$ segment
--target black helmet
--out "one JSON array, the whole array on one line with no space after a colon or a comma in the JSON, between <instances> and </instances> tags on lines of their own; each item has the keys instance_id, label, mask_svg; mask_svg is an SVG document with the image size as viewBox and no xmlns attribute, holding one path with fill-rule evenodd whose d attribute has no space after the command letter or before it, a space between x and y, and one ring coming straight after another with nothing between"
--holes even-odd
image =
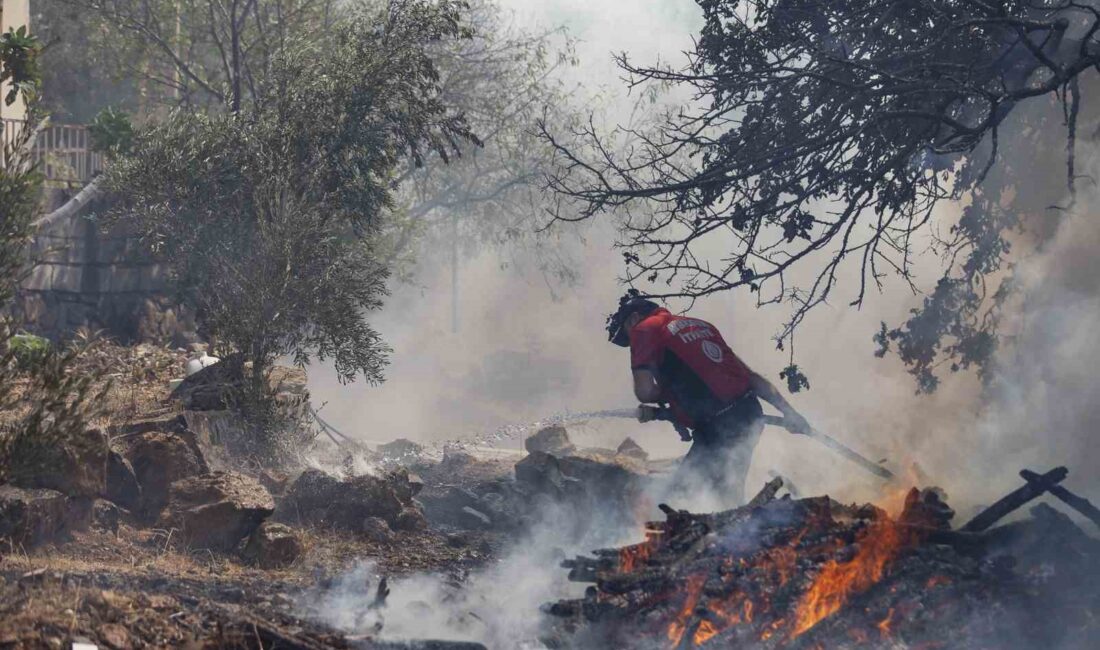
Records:
<instances>
[{"instance_id":1,"label":"black helmet","mask_svg":"<svg viewBox=\"0 0 1100 650\"><path fill-rule=\"evenodd\" d=\"M639 296L637 290L631 290L620 299L618 311L608 316L606 328L608 333L608 340L616 345L623 347L628 347L629 341L625 325L627 318L634 313L638 313L644 316L649 314L659 308L658 304Z\"/></svg>"}]
</instances>

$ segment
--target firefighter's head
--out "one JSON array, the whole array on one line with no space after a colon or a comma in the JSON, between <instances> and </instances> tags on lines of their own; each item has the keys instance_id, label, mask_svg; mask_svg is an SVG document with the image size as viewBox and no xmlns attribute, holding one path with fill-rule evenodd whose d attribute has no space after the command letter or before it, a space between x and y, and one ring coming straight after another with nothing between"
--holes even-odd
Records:
<instances>
[{"instance_id":1,"label":"firefighter's head","mask_svg":"<svg viewBox=\"0 0 1100 650\"><path fill-rule=\"evenodd\" d=\"M659 308L658 304L639 296L635 290L620 298L618 310L608 317L606 326L609 341L621 347L629 347L629 332L636 324Z\"/></svg>"}]
</instances>

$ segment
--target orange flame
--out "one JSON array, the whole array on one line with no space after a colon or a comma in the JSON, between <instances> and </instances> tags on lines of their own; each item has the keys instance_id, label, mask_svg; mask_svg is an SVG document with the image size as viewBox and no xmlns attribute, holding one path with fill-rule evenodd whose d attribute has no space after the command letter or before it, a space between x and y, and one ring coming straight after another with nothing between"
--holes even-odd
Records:
<instances>
[{"instance_id":1,"label":"orange flame","mask_svg":"<svg viewBox=\"0 0 1100 650\"><path fill-rule=\"evenodd\" d=\"M876 624L876 626L879 631L882 638L888 638L892 633L891 627L893 618L895 613L895 608L890 608L885 618Z\"/></svg>"},{"instance_id":2,"label":"orange flame","mask_svg":"<svg viewBox=\"0 0 1100 650\"><path fill-rule=\"evenodd\" d=\"M646 530L646 540L641 543L621 548L619 554L620 572L627 573L635 571L644 565L657 549L660 542L660 531Z\"/></svg>"},{"instance_id":3,"label":"orange flame","mask_svg":"<svg viewBox=\"0 0 1100 650\"><path fill-rule=\"evenodd\" d=\"M866 590L881 579L887 565L896 555L903 542L902 536L897 526L887 518L872 523L858 540L860 547L856 555L850 562L840 563L834 559L827 562L810 587L803 595L797 606L791 637L797 637L813 627L820 621L838 611L852 595Z\"/></svg>"},{"instance_id":4,"label":"orange flame","mask_svg":"<svg viewBox=\"0 0 1100 650\"><path fill-rule=\"evenodd\" d=\"M685 598L676 618L668 627L667 636L674 646L678 646L686 631L693 613L699 601L706 578L703 574L695 574L688 577L687 581Z\"/></svg>"}]
</instances>

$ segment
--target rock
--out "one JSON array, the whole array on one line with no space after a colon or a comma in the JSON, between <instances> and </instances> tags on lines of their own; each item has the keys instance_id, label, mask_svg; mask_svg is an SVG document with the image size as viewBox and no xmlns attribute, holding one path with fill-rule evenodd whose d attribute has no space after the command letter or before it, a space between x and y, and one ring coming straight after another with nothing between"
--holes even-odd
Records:
<instances>
[{"instance_id":1,"label":"rock","mask_svg":"<svg viewBox=\"0 0 1100 650\"><path fill-rule=\"evenodd\" d=\"M133 647L129 633L125 627L116 623L106 623L96 627L96 633L101 643L108 648L115 650L129 650Z\"/></svg>"},{"instance_id":2,"label":"rock","mask_svg":"<svg viewBox=\"0 0 1100 650\"><path fill-rule=\"evenodd\" d=\"M113 450L108 453L105 497L112 502L128 510L136 512L140 509L142 501L142 490L130 461L119 453Z\"/></svg>"},{"instance_id":3,"label":"rock","mask_svg":"<svg viewBox=\"0 0 1100 650\"><path fill-rule=\"evenodd\" d=\"M278 497L282 496L289 484L289 477L286 473L276 470L264 469L259 473L258 480L273 496Z\"/></svg>"},{"instance_id":4,"label":"rock","mask_svg":"<svg viewBox=\"0 0 1100 650\"><path fill-rule=\"evenodd\" d=\"M244 557L264 569L272 569L283 568L295 562L303 553L303 546L296 533L288 526L273 522L263 522L250 536L244 550Z\"/></svg>"},{"instance_id":5,"label":"rock","mask_svg":"<svg viewBox=\"0 0 1100 650\"><path fill-rule=\"evenodd\" d=\"M437 525L454 526L466 529L476 529L483 528L485 524L476 517L470 515L463 510L469 508L475 511L482 508L481 498L471 490L456 486L449 486L437 492L421 496L419 500L423 505L425 515L429 521Z\"/></svg>"},{"instance_id":6,"label":"rock","mask_svg":"<svg viewBox=\"0 0 1100 650\"><path fill-rule=\"evenodd\" d=\"M648 460L648 453L629 436L616 448L616 454L642 461Z\"/></svg>"},{"instance_id":7,"label":"rock","mask_svg":"<svg viewBox=\"0 0 1100 650\"><path fill-rule=\"evenodd\" d=\"M242 356L234 354L188 375L170 394L170 398L179 400L185 409L197 411L223 410L229 407L234 395L243 379Z\"/></svg>"},{"instance_id":8,"label":"rock","mask_svg":"<svg viewBox=\"0 0 1100 650\"><path fill-rule=\"evenodd\" d=\"M120 522L124 519L123 511L111 501L103 499L97 499L93 502L92 509L92 519L91 524L94 529L106 532L117 533Z\"/></svg>"},{"instance_id":9,"label":"rock","mask_svg":"<svg viewBox=\"0 0 1100 650\"><path fill-rule=\"evenodd\" d=\"M455 471L461 468L472 464L477 461L474 456L453 446L448 446L444 448L444 453L440 466L451 471Z\"/></svg>"},{"instance_id":10,"label":"rock","mask_svg":"<svg viewBox=\"0 0 1100 650\"><path fill-rule=\"evenodd\" d=\"M577 513L576 522L578 530L593 523L604 525L625 525L642 485L642 475L617 462L582 456L556 457L544 452L534 452L515 465L516 478L514 503L527 504L526 509L510 508L516 521L528 520L531 513L550 503L563 505ZM623 517L623 522L607 522L607 512ZM592 518L598 514L602 521Z\"/></svg>"},{"instance_id":11,"label":"rock","mask_svg":"<svg viewBox=\"0 0 1100 650\"><path fill-rule=\"evenodd\" d=\"M273 498L257 480L238 473L221 471L182 479L171 484L168 502L158 525L163 528L176 528L182 540L195 548L231 550L244 538L250 535L274 509Z\"/></svg>"},{"instance_id":12,"label":"rock","mask_svg":"<svg viewBox=\"0 0 1100 650\"><path fill-rule=\"evenodd\" d=\"M619 497L626 497L635 486L636 481L640 476L622 465L590 458L572 456L558 459L558 466L564 477L576 479L583 484L585 491L592 497L610 496Z\"/></svg>"},{"instance_id":13,"label":"rock","mask_svg":"<svg viewBox=\"0 0 1100 650\"><path fill-rule=\"evenodd\" d=\"M534 451L514 466L517 482L524 483L542 492L556 492L562 490L563 475L556 457L546 452Z\"/></svg>"},{"instance_id":14,"label":"rock","mask_svg":"<svg viewBox=\"0 0 1100 650\"><path fill-rule=\"evenodd\" d=\"M147 519L154 520L168 502L170 486L177 481L205 474L209 471L205 461L195 445L190 444L184 437L172 432L154 432L141 433L132 441L125 455L132 467L142 492L141 512Z\"/></svg>"},{"instance_id":15,"label":"rock","mask_svg":"<svg viewBox=\"0 0 1100 650\"><path fill-rule=\"evenodd\" d=\"M376 543L389 543L393 537L393 532L389 525L383 520L377 517L366 517L361 524L360 531L366 539Z\"/></svg>"},{"instance_id":16,"label":"rock","mask_svg":"<svg viewBox=\"0 0 1100 650\"><path fill-rule=\"evenodd\" d=\"M406 468L403 467L385 474L385 479L395 491L399 499L404 503L410 502L423 488L423 481L416 475L409 472Z\"/></svg>"},{"instance_id":17,"label":"rock","mask_svg":"<svg viewBox=\"0 0 1100 650\"><path fill-rule=\"evenodd\" d=\"M449 533L444 536L449 547L454 548L462 548L471 544L471 539L468 533Z\"/></svg>"},{"instance_id":18,"label":"rock","mask_svg":"<svg viewBox=\"0 0 1100 650\"><path fill-rule=\"evenodd\" d=\"M377 451L383 461L390 464L398 464L405 465L412 464L420 460L421 455L423 451L423 447L417 443L404 438L400 438L391 442L378 446Z\"/></svg>"},{"instance_id":19,"label":"rock","mask_svg":"<svg viewBox=\"0 0 1100 650\"><path fill-rule=\"evenodd\" d=\"M568 437L565 427L558 425L554 425L540 430L525 440L524 444L525 448L529 453L542 452L558 456L565 456L573 453L576 449Z\"/></svg>"},{"instance_id":20,"label":"rock","mask_svg":"<svg viewBox=\"0 0 1100 650\"><path fill-rule=\"evenodd\" d=\"M90 498L70 497L55 490L35 488L22 488L9 485L0 485L0 539L6 540L15 545L22 545L29 548L45 542L62 540L70 531L87 529L91 522L92 507Z\"/></svg>"},{"instance_id":21,"label":"rock","mask_svg":"<svg viewBox=\"0 0 1100 650\"><path fill-rule=\"evenodd\" d=\"M413 507L406 507L399 513L392 526L394 530L401 531L408 531L412 532L426 530L428 527L428 522L424 514L420 509Z\"/></svg>"},{"instance_id":22,"label":"rock","mask_svg":"<svg viewBox=\"0 0 1100 650\"><path fill-rule=\"evenodd\" d=\"M406 474L392 473L383 478L367 475L340 480L319 470L310 469L303 472L287 491L275 515L277 520L286 523L306 523L319 526L356 532L361 530L362 522L369 517L377 517L383 520L392 528L398 527L398 519L406 509L418 510L411 498L414 489Z\"/></svg>"},{"instance_id":23,"label":"rock","mask_svg":"<svg viewBox=\"0 0 1100 650\"><path fill-rule=\"evenodd\" d=\"M20 436L13 440L8 459L8 482L19 487L55 490L69 496L92 498L102 495L106 489L107 460L109 449L106 435L102 430L94 429L68 439L52 439L44 443L36 437Z\"/></svg>"}]
</instances>

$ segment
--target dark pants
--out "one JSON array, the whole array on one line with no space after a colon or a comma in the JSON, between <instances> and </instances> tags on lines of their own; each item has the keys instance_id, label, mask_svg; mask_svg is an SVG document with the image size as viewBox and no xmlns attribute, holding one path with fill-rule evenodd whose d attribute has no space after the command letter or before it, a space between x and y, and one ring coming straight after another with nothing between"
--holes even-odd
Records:
<instances>
[{"instance_id":1,"label":"dark pants","mask_svg":"<svg viewBox=\"0 0 1100 650\"><path fill-rule=\"evenodd\" d=\"M700 485L709 486L723 502L733 507L745 504L744 486L753 451L759 440L763 427L761 419L763 412L759 400L751 395L737 401L726 411L717 417L693 430L693 444L678 469L677 483L683 486Z\"/></svg>"}]
</instances>

